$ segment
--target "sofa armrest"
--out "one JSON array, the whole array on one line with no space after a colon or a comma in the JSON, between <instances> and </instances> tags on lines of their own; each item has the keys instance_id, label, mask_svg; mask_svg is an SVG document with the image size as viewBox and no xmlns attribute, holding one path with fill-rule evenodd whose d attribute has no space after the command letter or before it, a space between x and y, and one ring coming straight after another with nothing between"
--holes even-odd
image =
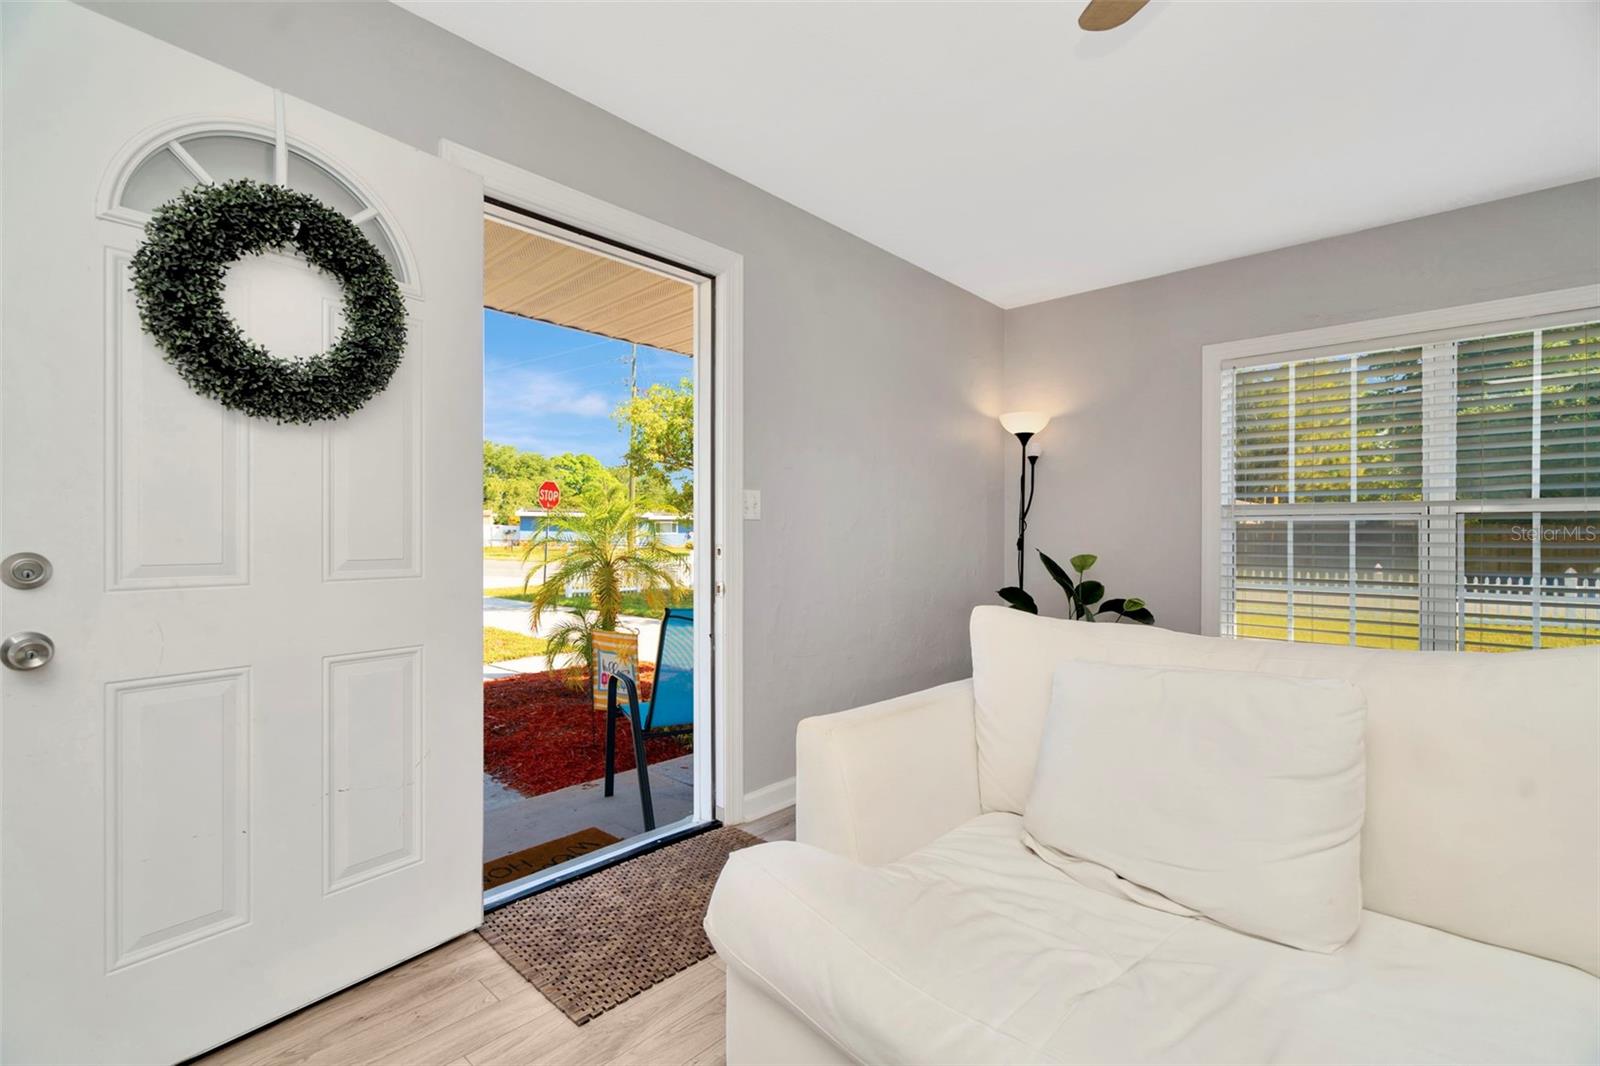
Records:
<instances>
[{"instance_id":1,"label":"sofa armrest","mask_svg":"<svg viewBox=\"0 0 1600 1066\"><path fill-rule=\"evenodd\" d=\"M796 839L870 865L897 860L980 813L972 681L963 680L852 710L801 720L797 732Z\"/></svg>"}]
</instances>

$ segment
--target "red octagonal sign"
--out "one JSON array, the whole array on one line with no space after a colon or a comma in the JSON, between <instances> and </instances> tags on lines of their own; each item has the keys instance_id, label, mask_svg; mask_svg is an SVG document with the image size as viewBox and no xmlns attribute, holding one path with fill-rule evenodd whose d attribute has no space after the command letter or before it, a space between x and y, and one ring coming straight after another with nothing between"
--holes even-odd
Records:
<instances>
[{"instance_id":1,"label":"red octagonal sign","mask_svg":"<svg viewBox=\"0 0 1600 1066\"><path fill-rule=\"evenodd\" d=\"M538 503L544 510L552 510L558 507L560 502L560 490L556 482L547 480L541 484L538 490Z\"/></svg>"}]
</instances>

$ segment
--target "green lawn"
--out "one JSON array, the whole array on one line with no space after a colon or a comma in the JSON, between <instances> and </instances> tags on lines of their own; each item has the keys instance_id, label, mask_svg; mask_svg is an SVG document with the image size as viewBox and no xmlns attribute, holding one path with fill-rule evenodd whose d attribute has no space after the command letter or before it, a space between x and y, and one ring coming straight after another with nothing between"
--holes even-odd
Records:
<instances>
[{"instance_id":1,"label":"green lawn","mask_svg":"<svg viewBox=\"0 0 1600 1066\"><path fill-rule=\"evenodd\" d=\"M1532 626L1508 621L1466 627L1466 646L1483 651L1509 651L1533 648ZM1358 609L1358 623L1364 632L1355 641L1359 647L1414 649L1419 648L1419 625L1414 622L1381 621L1365 615ZM1237 636L1281 640L1287 639L1287 626L1280 615L1241 613L1235 616ZM1541 647L1571 647L1600 642L1600 628L1567 626L1556 627L1546 623L1541 630ZM1309 630L1297 624L1295 642L1348 646L1349 640L1344 629Z\"/></svg>"},{"instance_id":2,"label":"green lawn","mask_svg":"<svg viewBox=\"0 0 1600 1066\"><path fill-rule=\"evenodd\" d=\"M660 614L660 607L649 604L643 595L636 593L625 593L622 602L623 613L644 616L654 616ZM531 602L533 597L531 592L526 592L520 587L488 588L483 591L483 596ZM591 605L588 595L562 597L560 601L561 606L586 608ZM671 605L677 607L690 607L694 604L692 590L686 590L675 598Z\"/></svg>"},{"instance_id":3,"label":"green lawn","mask_svg":"<svg viewBox=\"0 0 1600 1066\"><path fill-rule=\"evenodd\" d=\"M483 547L483 558L488 559L508 559L519 560L523 558L525 547L520 545L492 545ZM568 551L567 546L558 542L552 542L549 547L549 557L553 560L559 558ZM544 559L544 548L542 544L528 561L535 564L542 563Z\"/></svg>"},{"instance_id":4,"label":"green lawn","mask_svg":"<svg viewBox=\"0 0 1600 1066\"><path fill-rule=\"evenodd\" d=\"M542 639L486 626L483 630L483 662L487 664L528 657L542 654L546 648L546 642Z\"/></svg>"}]
</instances>

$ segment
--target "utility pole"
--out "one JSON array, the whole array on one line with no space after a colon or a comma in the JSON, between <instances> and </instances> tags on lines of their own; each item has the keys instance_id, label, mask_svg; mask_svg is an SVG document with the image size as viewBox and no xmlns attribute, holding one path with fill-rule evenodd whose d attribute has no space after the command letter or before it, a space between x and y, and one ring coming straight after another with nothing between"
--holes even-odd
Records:
<instances>
[{"instance_id":1,"label":"utility pole","mask_svg":"<svg viewBox=\"0 0 1600 1066\"><path fill-rule=\"evenodd\" d=\"M629 451L627 493L630 504L635 498L635 475L632 454L634 449L636 432L630 416L629 432ZM637 363L638 345L634 341L631 345L628 382L630 401L630 415L633 409L632 401L637 399Z\"/></svg>"},{"instance_id":2,"label":"utility pole","mask_svg":"<svg viewBox=\"0 0 1600 1066\"><path fill-rule=\"evenodd\" d=\"M630 397L628 437L628 454L625 458L628 470L627 483L627 496L630 508L636 497L635 470L635 447L637 443L637 429L633 421L633 402L638 397L637 382L638 347L637 342L631 342L628 383ZM637 515L630 522L627 534L627 545L630 550L635 546L637 529Z\"/></svg>"}]
</instances>

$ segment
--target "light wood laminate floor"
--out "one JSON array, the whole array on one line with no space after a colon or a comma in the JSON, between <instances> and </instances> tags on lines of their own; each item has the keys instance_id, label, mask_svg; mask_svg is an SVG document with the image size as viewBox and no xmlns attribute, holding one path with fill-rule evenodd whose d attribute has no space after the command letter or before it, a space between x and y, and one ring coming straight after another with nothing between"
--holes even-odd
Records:
<instances>
[{"instance_id":1,"label":"light wood laminate floor","mask_svg":"<svg viewBox=\"0 0 1600 1066\"><path fill-rule=\"evenodd\" d=\"M714 955L581 1026L574 1025L474 933L465 935L230 1044L196 1061L210 1066L289 1063L484 1066L539 1064L719 1064L724 1062L724 968ZM793 807L742 826L765 840L794 839Z\"/></svg>"}]
</instances>

